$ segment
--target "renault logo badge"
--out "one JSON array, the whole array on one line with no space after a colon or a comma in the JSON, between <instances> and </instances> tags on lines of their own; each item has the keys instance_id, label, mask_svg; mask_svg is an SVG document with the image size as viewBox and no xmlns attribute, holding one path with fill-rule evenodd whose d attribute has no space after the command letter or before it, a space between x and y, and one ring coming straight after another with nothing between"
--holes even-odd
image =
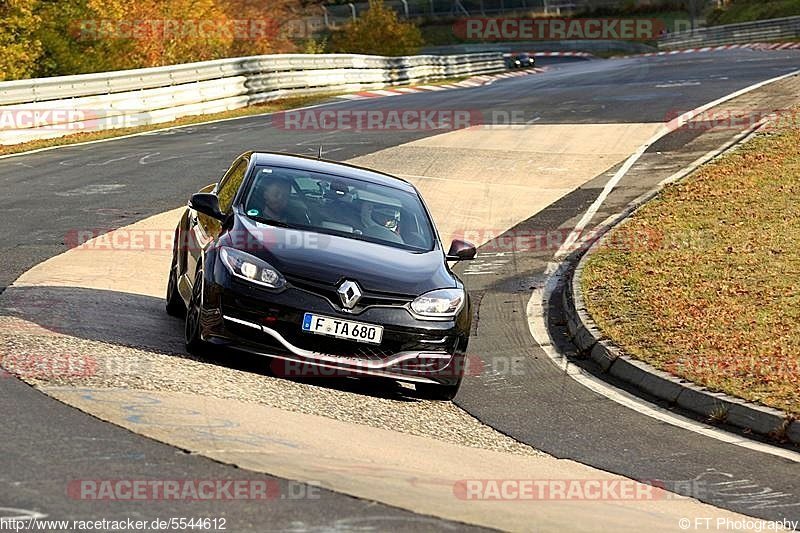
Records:
<instances>
[{"instance_id":1,"label":"renault logo badge","mask_svg":"<svg viewBox=\"0 0 800 533\"><path fill-rule=\"evenodd\" d=\"M345 309L353 309L360 299L363 294L355 281L346 280L338 287L337 292L340 298L342 305Z\"/></svg>"}]
</instances>

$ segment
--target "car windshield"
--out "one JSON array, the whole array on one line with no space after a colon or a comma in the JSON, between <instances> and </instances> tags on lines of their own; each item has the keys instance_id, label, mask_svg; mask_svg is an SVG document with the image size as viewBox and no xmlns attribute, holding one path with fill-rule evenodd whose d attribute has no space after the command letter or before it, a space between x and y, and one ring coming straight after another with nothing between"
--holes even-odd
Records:
<instances>
[{"instance_id":1,"label":"car windshield","mask_svg":"<svg viewBox=\"0 0 800 533\"><path fill-rule=\"evenodd\" d=\"M257 166L243 205L246 216L263 223L342 236L417 251L429 251L433 249L434 241L432 225L418 195L388 186L341 176L273 166Z\"/></svg>"}]
</instances>

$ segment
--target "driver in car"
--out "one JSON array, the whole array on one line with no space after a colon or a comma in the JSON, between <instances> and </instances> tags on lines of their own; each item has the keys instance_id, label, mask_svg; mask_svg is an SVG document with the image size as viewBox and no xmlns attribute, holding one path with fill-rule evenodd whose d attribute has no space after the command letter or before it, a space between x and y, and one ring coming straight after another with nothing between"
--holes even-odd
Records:
<instances>
[{"instance_id":1,"label":"driver in car","mask_svg":"<svg viewBox=\"0 0 800 533\"><path fill-rule=\"evenodd\" d=\"M289 198L291 191L291 185L287 180L279 179L272 179L263 190L263 217L282 222L289 222L288 217L288 208Z\"/></svg>"}]
</instances>

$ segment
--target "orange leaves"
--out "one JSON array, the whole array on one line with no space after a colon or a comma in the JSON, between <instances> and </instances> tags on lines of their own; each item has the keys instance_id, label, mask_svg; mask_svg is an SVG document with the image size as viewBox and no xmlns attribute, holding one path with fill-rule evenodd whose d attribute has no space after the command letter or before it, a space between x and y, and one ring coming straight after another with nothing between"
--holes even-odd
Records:
<instances>
[{"instance_id":1,"label":"orange leaves","mask_svg":"<svg viewBox=\"0 0 800 533\"><path fill-rule=\"evenodd\" d=\"M34 30L39 24L40 20L35 10L38 5L38 0L7 0L0 3L0 81L24 78L32 75L36 69L36 65L41 53L41 43L34 35Z\"/></svg>"},{"instance_id":2,"label":"orange leaves","mask_svg":"<svg viewBox=\"0 0 800 533\"><path fill-rule=\"evenodd\" d=\"M230 55L238 56L293 52L295 47L290 39L292 24L302 23L302 13L298 0L271 0L267 2L260 0L228 0L219 3L229 21L233 21L233 27L246 32L236 31L239 37L234 39L231 46Z\"/></svg>"},{"instance_id":3,"label":"orange leaves","mask_svg":"<svg viewBox=\"0 0 800 533\"><path fill-rule=\"evenodd\" d=\"M301 18L300 0L272 0L268 2L250 0L9 0L0 4L0 79L16 79L24 77L62 75L146 67L242 56L294 51L294 44L288 37L286 27L292 18Z\"/></svg>"},{"instance_id":4,"label":"orange leaves","mask_svg":"<svg viewBox=\"0 0 800 533\"><path fill-rule=\"evenodd\" d=\"M226 15L214 0L171 0L167 1L141 0L130 2L119 0L88 0L87 7L92 20L96 21L98 31L92 36L112 53L114 58L112 68L119 69L135 67L155 66L225 57L233 42Z\"/></svg>"}]
</instances>

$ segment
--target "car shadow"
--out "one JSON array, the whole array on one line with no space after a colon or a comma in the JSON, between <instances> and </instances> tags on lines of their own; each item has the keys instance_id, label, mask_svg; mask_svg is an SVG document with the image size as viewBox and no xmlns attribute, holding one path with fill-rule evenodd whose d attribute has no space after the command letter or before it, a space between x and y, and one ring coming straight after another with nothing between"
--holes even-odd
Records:
<instances>
[{"instance_id":1,"label":"car shadow","mask_svg":"<svg viewBox=\"0 0 800 533\"><path fill-rule=\"evenodd\" d=\"M9 317L17 318L51 332L83 339L142 349L171 356L222 366L239 371L299 382L314 386L397 401L419 401L414 391L392 380L376 378L363 379L355 377L287 377L274 374L270 366L272 359L227 348L215 346L209 354L199 357L185 351L183 340L184 320L167 315L161 298L121 292L73 287L19 287L11 286L0 295L0 320ZM23 325L7 328L4 333L13 335L15 327L26 329L31 327Z\"/></svg>"}]
</instances>

